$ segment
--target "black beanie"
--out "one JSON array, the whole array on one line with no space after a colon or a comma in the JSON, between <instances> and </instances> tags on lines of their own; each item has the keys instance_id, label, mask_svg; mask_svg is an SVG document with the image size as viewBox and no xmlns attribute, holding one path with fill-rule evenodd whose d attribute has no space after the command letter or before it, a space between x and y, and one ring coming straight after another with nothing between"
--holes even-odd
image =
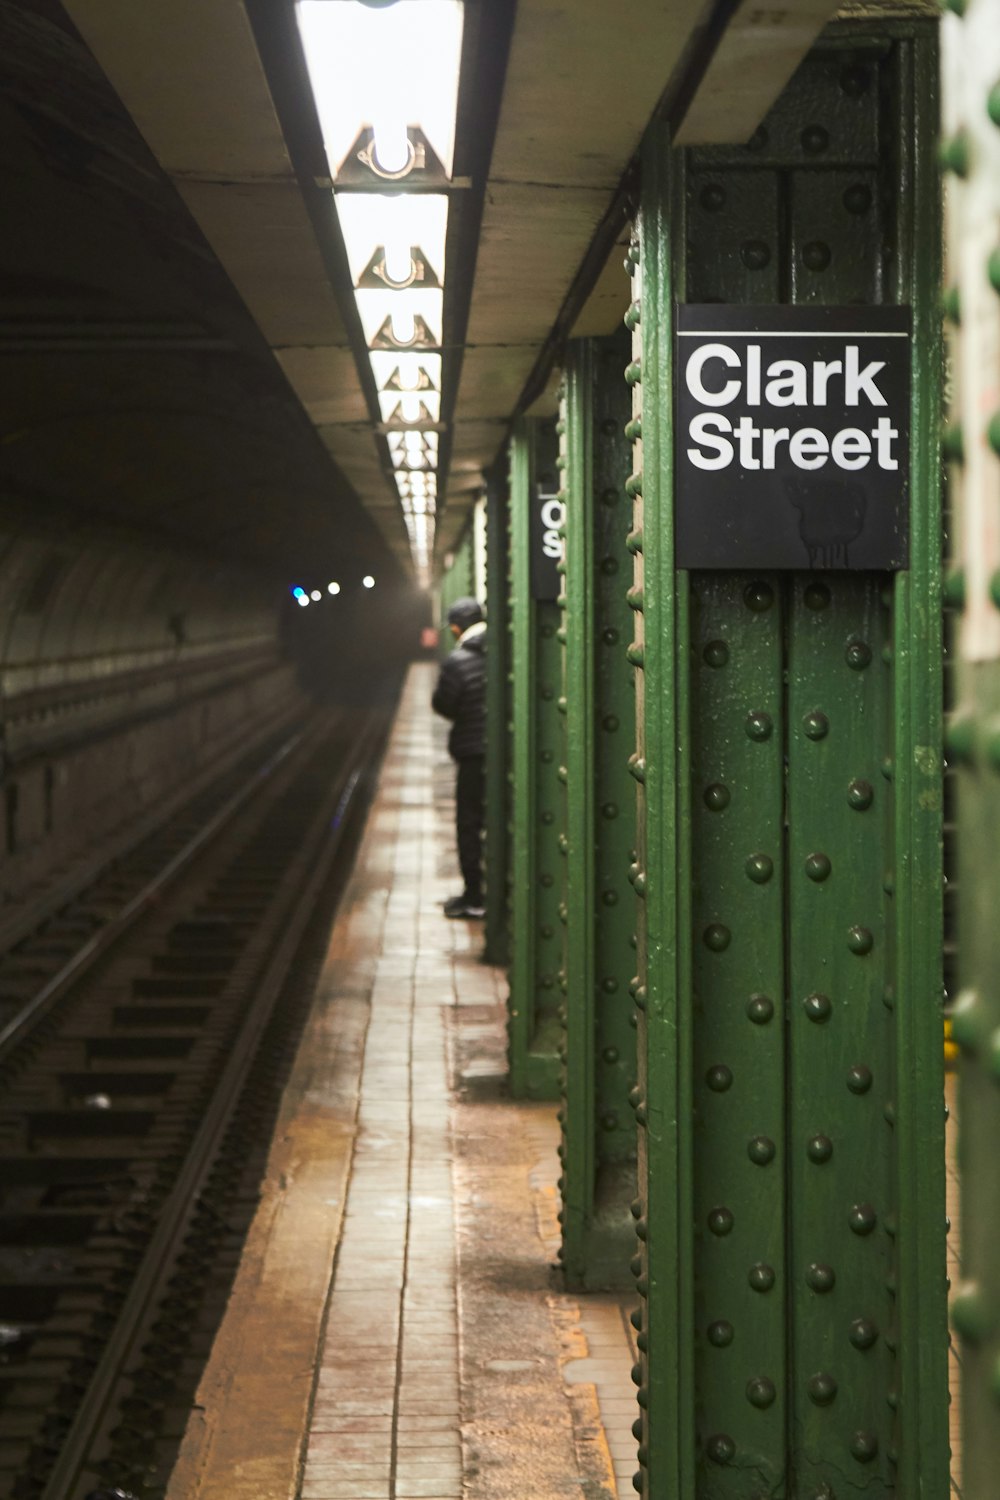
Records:
<instances>
[{"instance_id":1,"label":"black beanie","mask_svg":"<svg viewBox=\"0 0 1000 1500\"><path fill-rule=\"evenodd\" d=\"M482 607L476 599L471 597L465 597L457 600L449 607L447 614L447 624L456 625L463 632L473 625L482 621L484 617Z\"/></svg>"}]
</instances>

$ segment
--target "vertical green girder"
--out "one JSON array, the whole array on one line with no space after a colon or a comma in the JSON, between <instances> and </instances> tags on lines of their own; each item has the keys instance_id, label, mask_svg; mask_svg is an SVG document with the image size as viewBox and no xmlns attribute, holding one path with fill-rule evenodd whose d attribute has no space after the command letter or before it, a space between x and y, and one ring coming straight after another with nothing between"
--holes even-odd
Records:
<instances>
[{"instance_id":1,"label":"vertical green girder","mask_svg":"<svg viewBox=\"0 0 1000 1500\"><path fill-rule=\"evenodd\" d=\"M943 22L944 82L942 159L949 172L946 259L950 283L945 298L950 324L952 406L943 451L952 464L949 489L955 508L954 551L948 601L962 607L957 634L957 706L948 728L947 753L958 783L958 992L953 1011L953 1035L961 1050L958 1114L961 1185L961 1279L952 1304L952 1322L961 1342L961 1492L971 1500L995 1493L1000 1485L1000 1179L996 1154L1000 1131L1000 939L996 869L1000 822L1000 553L997 531L1000 473L1000 245L997 218L997 188L1000 159L1000 5L996 0L978 0L968 7L955 7Z\"/></svg>"},{"instance_id":2,"label":"vertical green girder","mask_svg":"<svg viewBox=\"0 0 1000 1500\"><path fill-rule=\"evenodd\" d=\"M448 655L456 643L448 628L447 615L449 607L458 599L474 595L474 542L473 527L470 520L452 554L451 564L443 572L440 585L441 607L440 629L442 655Z\"/></svg>"},{"instance_id":3,"label":"vertical green girder","mask_svg":"<svg viewBox=\"0 0 1000 1500\"><path fill-rule=\"evenodd\" d=\"M684 1500L695 1495L695 1336L692 1259L695 1248L691 1162L693 1093L691 1008L690 811L687 776L690 749L687 692L688 619L686 578L675 570L672 519L672 277L670 222L670 147L665 132L654 128L643 148L641 208L637 234L630 245L634 296L626 319L633 329L633 356L624 373L632 391L633 470L629 480L634 515L628 541L634 557L635 629L626 657L636 669L636 748L628 763L637 784L637 859L632 881L637 895L637 972L631 984L637 1012L637 1083L633 1099L638 1126L638 1246L633 1265L640 1302L632 1316L642 1354L636 1372L640 1413L633 1429L639 1441L636 1489L657 1500Z\"/></svg>"},{"instance_id":4,"label":"vertical green girder","mask_svg":"<svg viewBox=\"0 0 1000 1500\"><path fill-rule=\"evenodd\" d=\"M920 23L837 29L812 52L747 147L675 151L659 127L644 145L641 208L633 246L632 354L633 524L637 745L631 766L638 785L638 967L633 985L638 1015L639 1285L639 1491L655 1500L834 1500L874 1491L901 1500L944 1500L948 1493L941 1014L940 507L934 445L939 373L934 31ZM907 303L913 311L910 569L904 574L681 572L673 564L673 307L676 302Z\"/></svg>"},{"instance_id":5,"label":"vertical green girder","mask_svg":"<svg viewBox=\"0 0 1000 1500\"><path fill-rule=\"evenodd\" d=\"M833 578L797 575L791 581L788 610L787 790L788 1012L788 1185L794 1441L799 1469L813 1482L834 1483L844 1466L845 1448L857 1464L859 1488L869 1470L890 1487L896 1483L895 1436L890 1397L906 1367L892 1352L898 1346L896 1245L906 1169L894 1139L897 1053L891 1008L899 955L893 953L893 911L907 923L905 907L895 908L892 666L889 587L864 574ZM932 1040L940 1052L940 980L919 994L939 1032ZM942 1080L931 1102L938 1121L943 1115ZM914 1325L915 1353L923 1331Z\"/></svg>"},{"instance_id":6,"label":"vertical green girder","mask_svg":"<svg viewBox=\"0 0 1000 1500\"><path fill-rule=\"evenodd\" d=\"M635 1082L635 1038L627 989L633 970L633 908L627 875L635 833L633 783L628 773L625 742L634 714L633 673L622 658L631 630L631 612L622 586L631 566L624 523L629 452L624 430L630 402L620 377L629 344L624 331L619 337L574 341L568 346L560 427L565 507L565 574L562 601L564 755L563 972L565 977L562 1136L562 1260L569 1285L610 1288L627 1279L633 1232L629 1206L635 1195L635 1126L628 1095Z\"/></svg>"},{"instance_id":7,"label":"vertical green girder","mask_svg":"<svg viewBox=\"0 0 1000 1500\"><path fill-rule=\"evenodd\" d=\"M509 738L510 734L509 595L508 497L506 479L497 468L487 474L486 509L486 608L488 624L488 646L486 696L487 733L486 738L485 872L486 880L485 961L503 966L508 960L507 930L509 889L510 834Z\"/></svg>"},{"instance_id":8,"label":"vertical green girder","mask_svg":"<svg viewBox=\"0 0 1000 1500\"><path fill-rule=\"evenodd\" d=\"M783 897L784 893L781 585L776 575L700 574L690 580L689 735L690 756L691 988L694 1111L704 1129L693 1145L695 1383L707 1424L703 1442L709 1455L725 1441L752 1459L767 1494L781 1484L788 1413L783 1288L787 1284L784 1174Z\"/></svg>"},{"instance_id":9,"label":"vertical green girder","mask_svg":"<svg viewBox=\"0 0 1000 1500\"><path fill-rule=\"evenodd\" d=\"M510 502L511 722L512 828L510 858L509 1066L513 1097L556 1099L558 1095L558 1062L560 982L560 770L562 735L559 708L561 666L557 602L533 599L531 585L531 496L542 466L554 470L555 444L554 423L522 418L515 427L511 442Z\"/></svg>"}]
</instances>

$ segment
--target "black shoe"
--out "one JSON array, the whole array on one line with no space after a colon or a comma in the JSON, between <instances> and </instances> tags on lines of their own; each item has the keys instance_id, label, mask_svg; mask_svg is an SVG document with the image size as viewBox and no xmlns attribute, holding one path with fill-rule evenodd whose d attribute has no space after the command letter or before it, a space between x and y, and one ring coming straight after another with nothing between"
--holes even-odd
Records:
<instances>
[{"instance_id":1,"label":"black shoe","mask_svg":"<svg viewBox=\"0 0 1000 1500\"><path fill-rule=\"evenodd\" d=\"M463 893L446 901L443 908L445 916L449 918L480 919L485 916L485 907L481 898L471 897Z\"/></svg>"}]
</instances>

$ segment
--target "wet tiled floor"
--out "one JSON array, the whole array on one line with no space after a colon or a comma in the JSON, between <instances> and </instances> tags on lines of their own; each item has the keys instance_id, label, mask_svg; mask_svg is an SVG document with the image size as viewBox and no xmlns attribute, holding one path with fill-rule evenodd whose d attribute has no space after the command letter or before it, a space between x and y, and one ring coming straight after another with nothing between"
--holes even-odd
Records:
<instances>
[{"instance_id":1,"label":"wet tiled floor","mask_svg":"<svg viewBox=\"0 0 1000 1500\"><path fill-rule=\"evenodd\" d=\"M455 890L450 770L443 755L443 735L427 713L428 674L413 674L382 779L379 803L395 803L398 813L394 862L381 949L375 964L356 1144L342 1241L338 1250L301 1490L302 1500L443 1500L504 1492L530 1450L531 1413L518 1413L517 1390L528 1390L533 1407L539 1398L533 1377L548 1375L550 1399L568 1415L558 1492L580 1493L571 1409L563 1376L578 1383L580 1363L561 1363L558 1331L566 1317L580 1325L578 1304L555 1289L553 1227L539 1207L554 1195L557 1133L553 1108L480 1097L482 1079L500 1079L504 1033L502 976L480 962L481 928L443 918L440 902ZM457 1230L497 1182L495 1157L478 1166L464 1146L481 1128L512 1137L524 1130L527 1147L477 1231L503 1247L510 1217L530 1219L541 1318L524 1350L525 1316L513 1336L505 1325L478 1326L459 1274ZM607 1448L621 1454L622 1482L632 1493L634 1391L629 1378L630 1354L621 1310L593 1309L597 1392L613 1404ZM482 1260L465 1256L460 1265L470 1281L481 1281ZM533 1500L548 1500L534 1458ZM494 1309L504 1292L498 1287L489 1294ZM486 1428L491 1461L483 1462Z\"/></svg>"},{"instance_id":2,"label":"wet tiled floor","mask_svg":"<svg viewBox=\"0 0 1000 1500\"><path fill-rule=\"evenodd\" d=\"M624 1309L613 1296L578 1298L563 1292L556 1270L556 1107L512 1102L503 1090L505 984L501 972L481 963L482 925L445 919L440 903L458 887L452 826L452 780L442 729L429 712L432 669L411 672L350 888L345 896L275 1146L263 1222L251 1240L171 1489L175 1500L561 1500L562 1496L606 1500L633 1494L635 1395L629 1373L634 1356ZM261 1354L248 1351L244 1326L252 1310ZM338 1017L348 1019L354 1043L336 1046Z\"/></svg>"}]
</instances>

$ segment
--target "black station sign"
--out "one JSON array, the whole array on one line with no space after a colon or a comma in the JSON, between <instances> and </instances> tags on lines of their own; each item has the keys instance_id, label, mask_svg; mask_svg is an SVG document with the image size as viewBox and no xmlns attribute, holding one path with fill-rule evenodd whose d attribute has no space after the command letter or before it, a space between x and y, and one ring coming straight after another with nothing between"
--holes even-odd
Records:
<instances>
[{"instance_id":1,"label":"black station sign","mask_svg":"<svg viewBox=\"0 0 1000 1500\"><path fill-rule=\"evenodd\" d=\"M531 518L531 595L537 601L553 601L559 596L561 579L557 566L563 554L562 539L558 533L565 517L565 507L561 497L557 461L559 449L555 426L553 422L543 426L537 431L534 454L534 470L530 496Z\"/></svg>"},{"instance_id":2,"label":"black station sign","mask_svg":"<svg viewBox=\"0 0 1000 1500\"><path fill-rule=\"evenodd\" d=\"M676 563L681 568L867 569L898 570L908 566L910 315L909 308L698 305L677 308L675 467Z\"/></svg>"}]
</instances>

